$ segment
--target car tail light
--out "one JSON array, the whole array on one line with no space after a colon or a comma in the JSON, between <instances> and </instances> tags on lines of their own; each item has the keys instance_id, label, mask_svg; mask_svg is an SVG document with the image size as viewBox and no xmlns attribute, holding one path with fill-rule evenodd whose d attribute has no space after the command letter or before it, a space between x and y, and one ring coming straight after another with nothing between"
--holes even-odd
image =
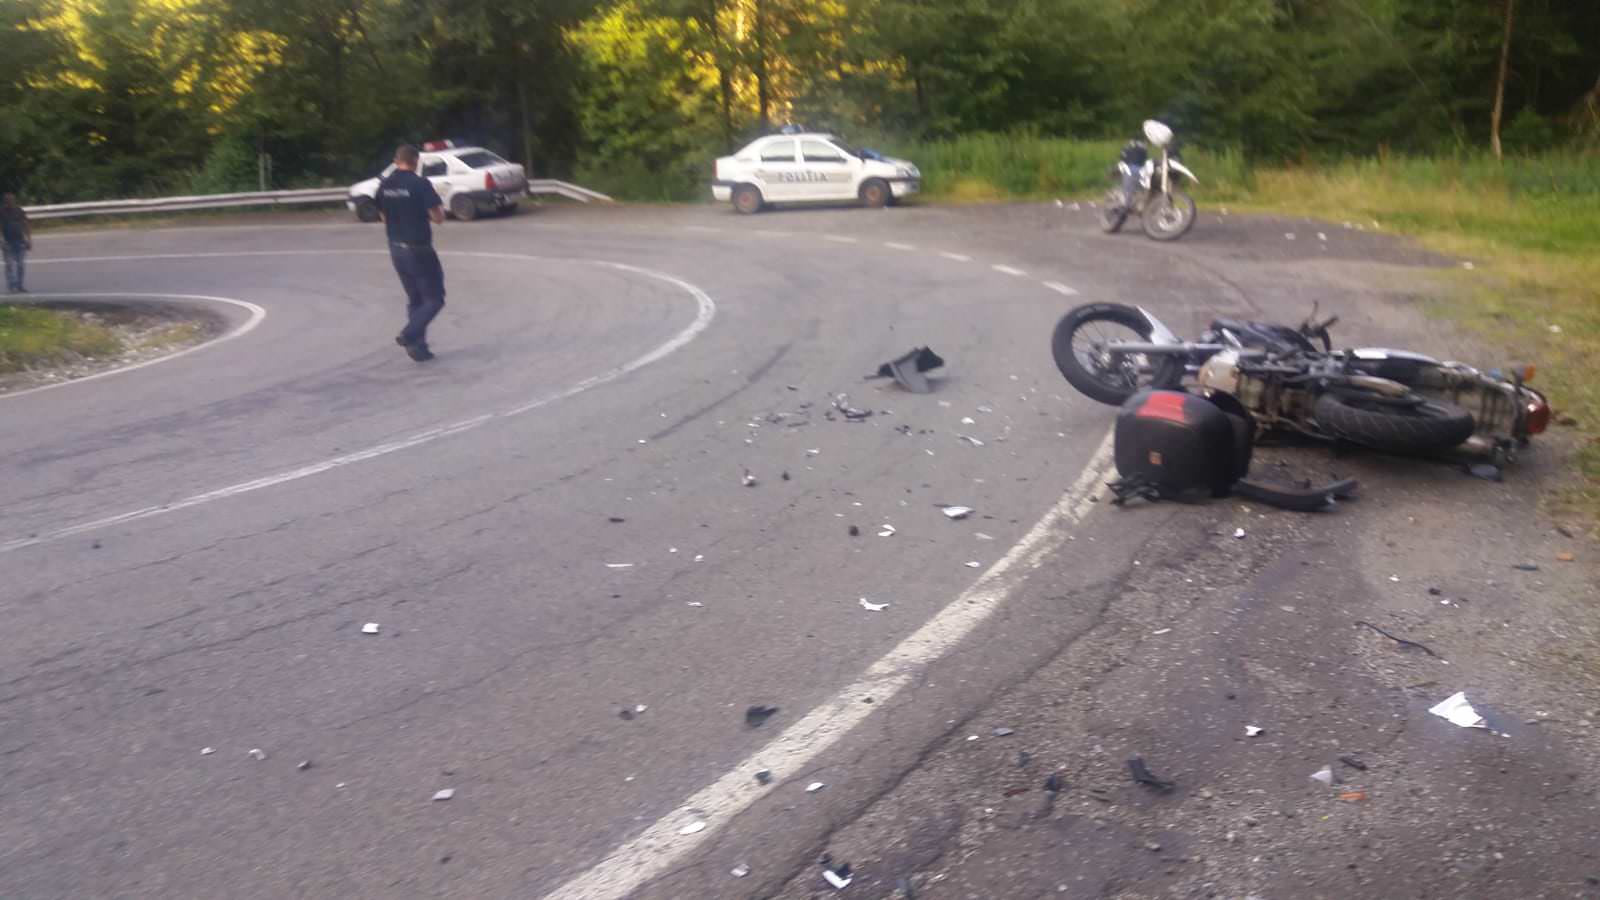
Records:
<instances>
[{"instance_id":1,"label":"car tail light","mask_svg":"<svg viewBox=\"0 0 1600 900\"><path fill-rule=\"evenodd\" d=\"M1526 423L1528 435L1544 433L1548 426L1551 418L1551 411L1548 403L1542 395L1529 391L1532 395L1526 401Z\"/></svg>"},{"instance_id":2,"label":"car tail light","mask_svg":"<svg viewBox=\"0 0 1600 900\"><path fill-rule=\"evenodd\" d=\"M484 190L494 190L496 186L495 180L491 172L485 172L484 181Z\"/></svg>"}]
</instances>

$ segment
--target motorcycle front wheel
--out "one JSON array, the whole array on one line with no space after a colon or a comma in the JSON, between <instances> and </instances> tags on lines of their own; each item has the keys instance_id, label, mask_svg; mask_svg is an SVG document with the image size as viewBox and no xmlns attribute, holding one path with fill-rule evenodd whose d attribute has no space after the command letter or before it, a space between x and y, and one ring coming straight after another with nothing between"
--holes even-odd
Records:
<instances>
[{"instance_id":1,"label":"motorcycle front wheel","mask_svg":"<svg viewBox=\"0 0 1600 900\"><path fill-rule=\"evenodd\" d=\"M1182 191L1173 191L1168 195L1154 196L1143 212L1141 222L1146 235L1158 241L1170 241L1178 239L1188 232L1195 222L1197 212L1194 200Z\"/></svg>"},{"instance_id":2,"label":"motorcycle front wheel","mask_svg":"<svg viewBox=\"0 0 1600 900\"><path fill-rule=\"evenodd\" d=\"M1122 228L1129 214L1129 205L1120 189L1111 189L1104 199L1100 217L1100 224L1103 231L1107 233L1116 233Z\"/></svg>"},{"instance_id":3,"label":"motorcycle front wheel","mask_svg":"<svg viewBox=\"0 0 1600 900\"><path fill-rule=\"evenodd\" d=\"M1184 368L1183 360L1175 354L1161 356L1153 361L1144 354L1120 354L1111 349L1114 341L1150 341L1152 334L1151 325L1137 308L1118 304L1089 304L1072 309L1058 322L1052 337L1052 353L1058 368L1069 383L1083 394L1099 402L1115 406L1121 405L1143 386L1172 387L1181 380ZM1154 365L1148 383L1141 379Z\"/></svg>"},{"instance_id":4,"label":"motorcycle front wheel","mask_svg":"<svg viewBox=\"0 0 1600 900\"><path fill-rule=\"evenodd\" d=\"M1471 413L1456 406L1424 400L1411 394L1411 402L1396 402L1392 399L1362 392L1328 392L1318 397L1314 405L1314 415L1317 423L1327 434L1377 451L1405 455L1423 455L1440 452L1459 446L1474 432L1475 423Z\"/></svg>"}]
</instances>

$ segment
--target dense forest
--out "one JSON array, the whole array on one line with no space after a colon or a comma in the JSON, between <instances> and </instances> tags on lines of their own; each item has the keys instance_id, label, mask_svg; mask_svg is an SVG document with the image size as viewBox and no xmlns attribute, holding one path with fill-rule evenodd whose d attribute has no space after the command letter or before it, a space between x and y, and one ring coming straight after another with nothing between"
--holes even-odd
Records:
<instances>
[{"instance_id":1,"label":"dense forest","mask_svg":"<svg viewBox=\"0 0 1600 900\"><path fill-rule=\"evenodd\" d=\"M0 0L0 182L32 202L346 182L376 169L398 140L448 136L489 146L543 174L693 184L706 179L710 156L765 128L793 121L888 143L987 132L1097 138L1129 135L1152 113L1167 119L1191 140L1277 161L1412 151L1526 153L1558 146L1600 148L1600 1L1582 0Z\"/></svg>"}]
</instances>

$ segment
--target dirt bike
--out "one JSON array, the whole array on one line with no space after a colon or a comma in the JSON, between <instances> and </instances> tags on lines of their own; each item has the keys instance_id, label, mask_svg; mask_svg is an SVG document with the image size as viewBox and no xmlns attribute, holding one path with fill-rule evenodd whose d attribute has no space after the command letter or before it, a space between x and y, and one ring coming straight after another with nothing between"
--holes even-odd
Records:
<instances>
[{"instance_id":1,"label":"dirt bike","mask_svg":"<svg viewBox=\"0 0 1600 900\"><path fill-rule=\"evenodd\" d=\"M1145 309L1117 304L1088 304L1069 311L1056 326L1051 346L1058 369L1077 390L1100 402L1118 406L1143 387L1189 386L1232 394L1254 418L1258 432L1289 431L1319 439L1342 441L1389 453L1425 455L1456 451L1487 458L1497 465L1509 463L1533 435L1545 431L1551 415L1546 397L1525 385L1533 368L1507 375L1405 351L1377 348L1333 350L1330 329L1337 317L1318 322L1311 318L1298 327L1217 318L1197 342L1183 341Z\"/></svg>"},{"instance_id":2,"label":"dirt bike","mask_svg":"<svg viewBox=\"0 0 1600 900\"><path fill-rule=\"evenodd\" d=\"M1179 160L1171 129L1156 120L1147 120L1142 128L1150 145L1158 150L1157 158L1151 158L1143 145L1133 141L1127 146L1110 174L1119 184L1106 195L1101 212L1101 227L1107 233L1118 233L1130 214L1139 213L1143 229L1150 238L1161 241L1176 240L1188 232L1196 220L1196 207L1192 198L1178 187L1184 178L1198 184L1198 177Z\"/></svg>"}]
</instances>

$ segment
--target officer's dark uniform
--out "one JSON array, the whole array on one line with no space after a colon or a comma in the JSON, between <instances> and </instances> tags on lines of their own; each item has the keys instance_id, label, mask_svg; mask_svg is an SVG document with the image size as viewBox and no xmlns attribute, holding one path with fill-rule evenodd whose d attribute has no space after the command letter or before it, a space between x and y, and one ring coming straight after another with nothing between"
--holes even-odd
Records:
<instances>
[{"instance_id":1,"label":"officer's dark uniform","mask_svg":"<svg viewBox=\"0 0 1600 900\"><path fill-rule=\"evenodd\" d=\"M444 306L445 294L442 266L432 246L429 210L441 206L442 201L429 181L414 172L397 169L380 182L375 199L385 221L392 261L408 300L408 323L396 339L414 359L422 360L432 357L426 342L426 328Z\"/></svg>"}]
</instances>

